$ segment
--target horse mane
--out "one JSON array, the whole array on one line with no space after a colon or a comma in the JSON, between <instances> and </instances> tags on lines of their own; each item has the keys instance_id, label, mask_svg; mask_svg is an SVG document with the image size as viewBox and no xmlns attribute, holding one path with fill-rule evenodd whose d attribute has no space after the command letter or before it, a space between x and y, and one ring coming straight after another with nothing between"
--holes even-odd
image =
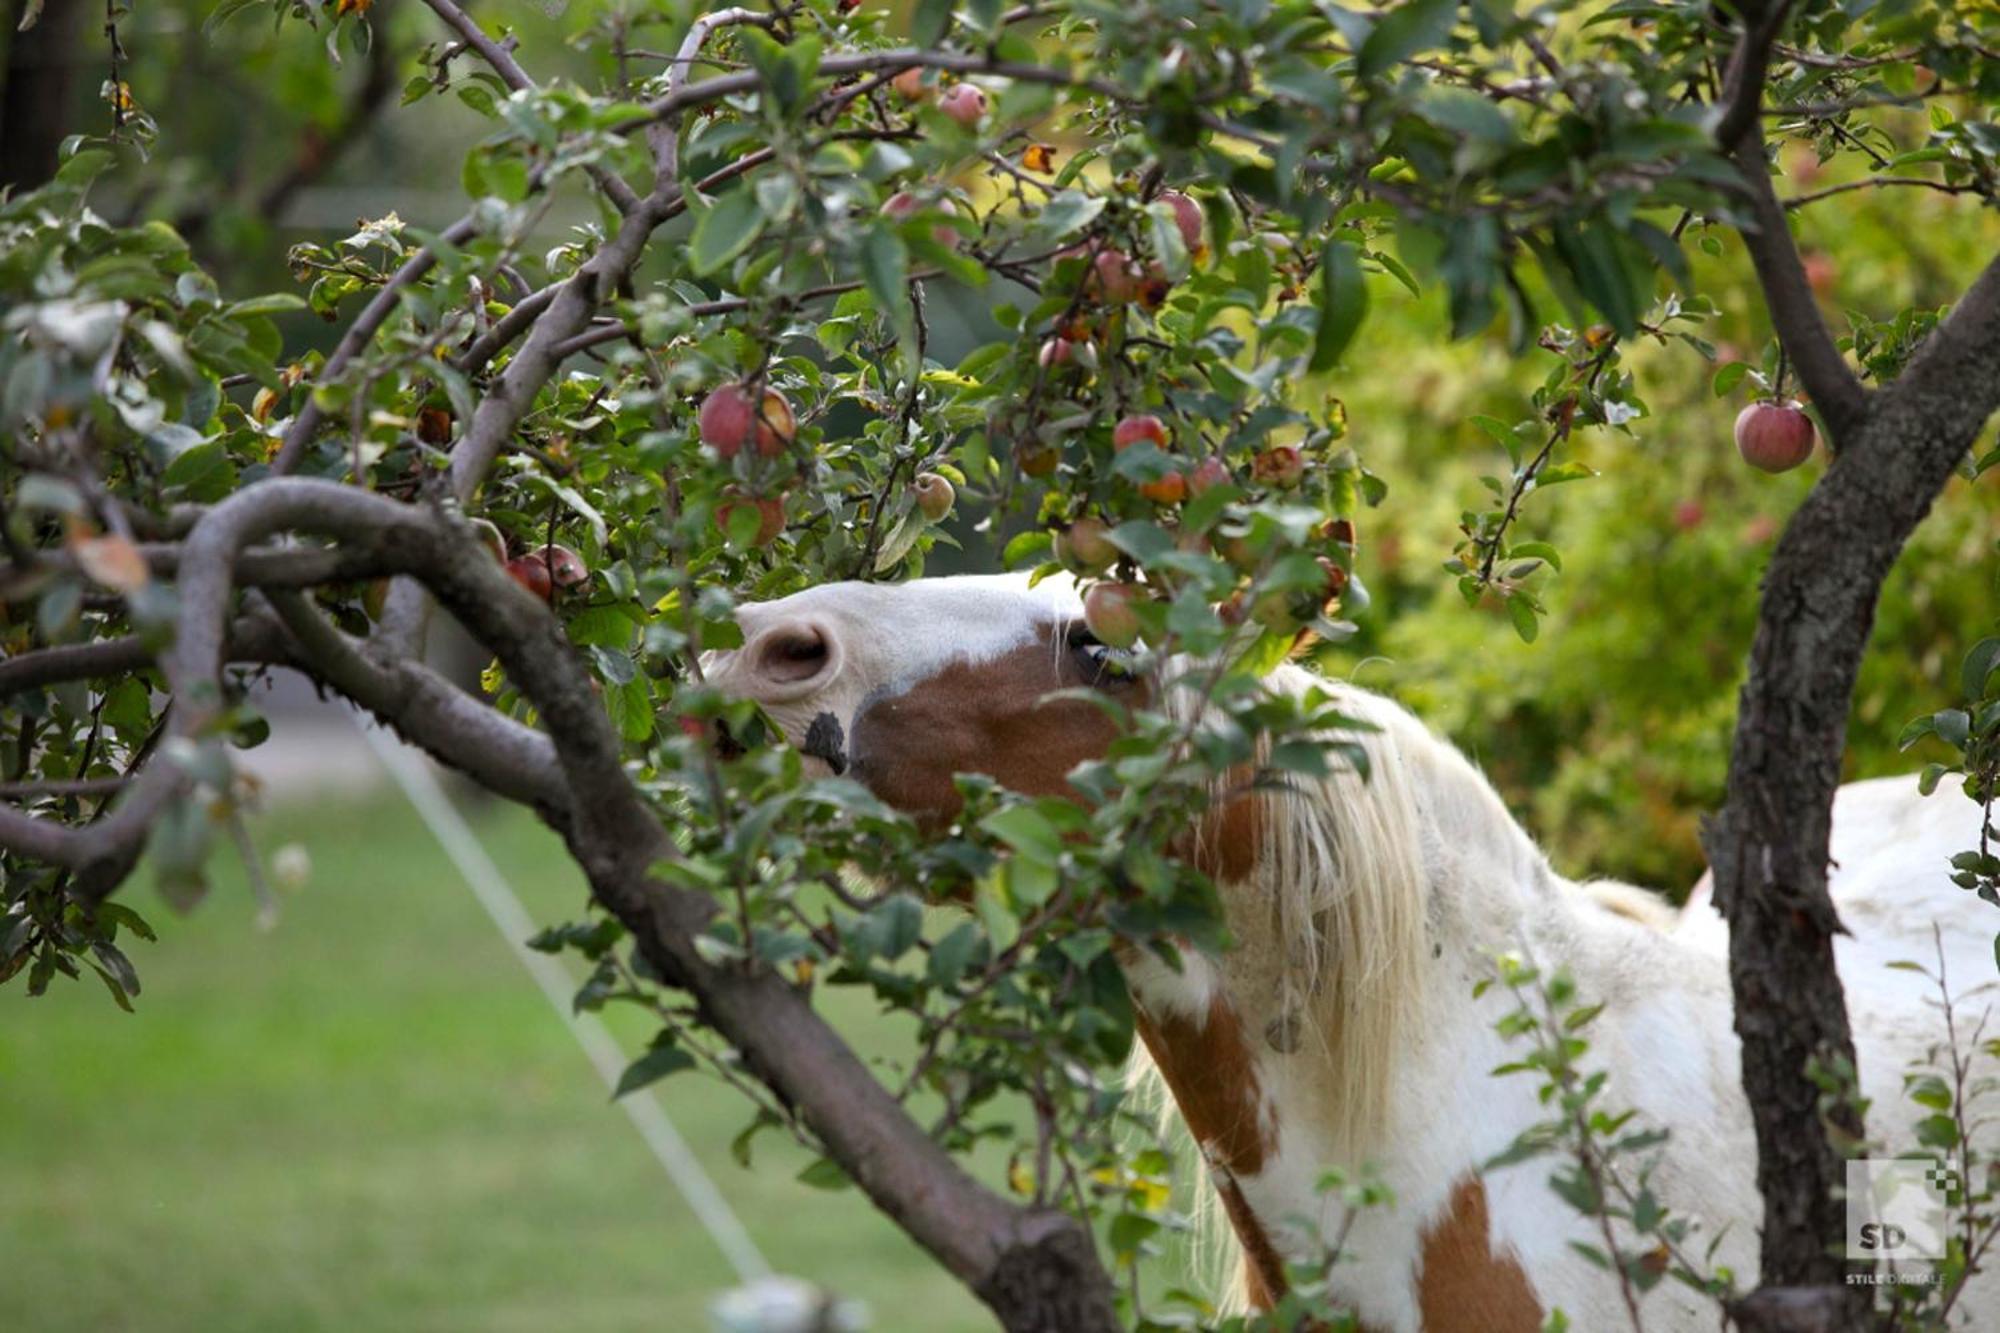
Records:
<instances>
[{"instance_id":1,"label":"horse mane","mask_svg":"<svg viewBox=\"0 0 2000 1333\"><path fill-rule=\"evenodd\" d=\"M1280 950L1274 960L1277 1012L1289 1045L1327 1075L1329 1122L1316 1126L1348 1158L1358 1161L1378 1139L1390 1117L1396 1052L1417 1019L1426 917L1425 827L1412 774L1424 766L1417 750L1445 748L1409 715L1389 701L1287 664L1264 679L1264 689L1294 698L1321 697L1363 726L1330 732L1323 739L1355 745L1366 760L1366 773L1340 758L1325 777L1279 773L1246 798L1228 774L1217 780L1213 801L1253 800L1257 854L1247 875L1221 887L1238 915L1261 908L1268 912L1268 937ZM1193 690L1175 688L1163 702L1170 715L1198 725L1205 704ZM1196 858L1202 855L1205 826L1197 831ZM1260 763L1268 758L1268 743L1260 742Z\"/></svg>"},{"instance_id":2,"label":"horse mane","mask_svg":"<svg viewBox=\"0 0 2000 1333\"><path fill-rule=\"evenodd\" d=\"M1287 663L1264 678L1262 688L1275 695L1323 700L1359 726L1334 728L1323 735L1333 762L1324 778L1284 772L1256 793L1257 854L1248 873L1218 885L1235 921L1264 909L1268 939L1279 943L1275 994L1281 1021L1296 1019L1288 1075L1309 1083L1321 1117L1310 1132L1340 1160L1358 1168L1380 1149L1392 1120L1397 1065L1421 1027L1433 884L1496 872L1522 884L1549 884L1547 861L1468 757L1392 700ZM1194 1212L1195 1260L1211 1271L1243 1256L1210 1188L1199 1188ZM1141 1047L1129 1074L1140 1098L1160 1108L1163 1126L1182 1142L1188 1135L1172 1114L1172 1099ZM1199 726L1207 706L1196 690L1170 685L1161 704L1176 721ZM1169 664L1168 680L1200 680L1200 665ZM1234 777L1218 778L1211 805L1231 799ZM1359 749L1365 771L1331 748L1332 741ZM1231 1307L1244 1308L1241 1281L1228 1284ZM1260 741L1259 763L1268 759L1268 744Z\"/></svg>"}]
</instances>

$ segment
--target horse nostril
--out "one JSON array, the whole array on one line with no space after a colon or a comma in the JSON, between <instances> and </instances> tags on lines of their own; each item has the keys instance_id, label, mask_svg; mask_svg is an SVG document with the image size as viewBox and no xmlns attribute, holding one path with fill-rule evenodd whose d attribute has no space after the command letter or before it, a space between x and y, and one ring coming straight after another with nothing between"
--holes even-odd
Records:
<instances>
[{"instance_id":1,"label":"horse nostril","mask_svg":"<svg viewBox=\"0 0 2000 1333\"><path fill-rule=\"evenodd\" d=\"M766 682L783 685L798 685L813 681L828 671L834 657L830 639L819 626L808 624L793 624L774 629L758 640L754 649L755 676Z\"/></svg>"}]
</instances>

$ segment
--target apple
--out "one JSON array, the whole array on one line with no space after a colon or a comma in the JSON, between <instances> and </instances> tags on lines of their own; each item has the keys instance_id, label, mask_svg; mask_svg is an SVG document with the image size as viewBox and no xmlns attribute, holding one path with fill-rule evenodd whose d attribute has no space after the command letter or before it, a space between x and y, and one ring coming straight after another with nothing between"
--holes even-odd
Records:
<instances>
[{"instance_id":1,"label":"apple","mask_svg":"<svg viewBox=\"0 0 2000 1333\"><path fill-rule=\"evenodd\" d=\"M1233 628L1240 626L1249 617L1244 593L1240 590L1216 606L1216 613L1224 625Z\"/></svg>"},{"instance_id":2,"label":"apple","mask_svg":"<svg viewBox=\"0 0 2000 1333\"><path fill-rule=\"evenodd\" d=\"M1038 354L1038 362L1042 368L1047 369L1071 363L1074 358L1074 345L1071 339L1061 337L1053 337L1043 342Z\"/></svg>"},{"instance_id":3,"label":"apple","mask_svg":"<svg viewBox=\"0 0 2000 1333\"><path fill-rule=\"evenodd\" d=\"M1351 548L1356 545L1356 531L1352 521L1345 518L1334 518L1321 525L1316 535L1322 540Z\"/></svg>"},{"instance_id":4,"label":"apple","mask_svg":"<svg viewBox=\"0 0 2000 1333\"><path fill-rule=\"evenodd\" d=\"M1675 528L1684 532L1692 531L1700 527L1705 519L1705 509L1699 502L1689 499L1683 499L1675 504L1672 510L1672 522Z\"/></svg>"},{"instance_id":5,"label":"apple","mask_svg":"<svg viewBox=\"0 0 2000 1333\"><path fill-rule=\"evenodd\" d=\"M553 597L553 584L548 566L538 553L531 552L510 560L505 565L505 571L518 584L538 599L548 603Z\"/></svg>"},{"instance_id":6,"label":"apple","mask_svg":"<svg viewBox=\"0 0 2000 1333\"><path fill-rule=\"evenodd\" d=\"M919 67L911 67L896 74L890 81L891 88L904 100L912 103L924 100L931 94L932 89L923 82L924 70Z\"/></svg>"},{"instance_id":7,"label":"apple","mask_svg":"<svg viewBox=\"0 0 2000 1333\"><path fill-rule=\"evenodd\" d=\"M1187 487L1191 495L1200 496L1214 487L1233 484L1234 478L1228 467L1221 458L1212 455L1205 458L1188 474Z\"/></svg>"},{"instance_id":8,"label":"apple","mask_svg":"<svg viewBox=\"0 0 2000 1333\"><path fill-rule=\"evenodd\" d=\"M1291 445L1276 445L1258 454L1253 461L1252 470L1254 479L1261 484L1287 489L1295 488L1303 481L1305 467L1304 458L1300 449Z\"/></svg>"},{"instance_id":9,"label":"apple","mask_svg":"<svg viewBox=\"0 0 2000 1333\"><path fill-rule=\"evenodd\" d=\"M576 551L560 544L552 544L529 553L545 563L555 587L566 589L575 587L588 581L590 577L588 566Z\"/></svg>"},{"instance_id":10,"label":"apple","mask_svg":"<svg viewBox=\"0 0 2000 1333\"><path fill-rule=\"evenodd\" d=\"M902 222L927 206L917 195L904 190L891 196L881 208L880 215L893 221ZM961 239L959 233L950 226L939 225L932 228L932 238L941 245L955 250ZM950 200L941 198L929 206L934 211L955 216L956 209Z\"/></svg>"},{"instance_id":11,"label":"apple","mask_svg":"<svg viewBox=\"0 0 2000 1333\"><path fill-rule=\"evenodd\" d=\"M1039 478L1054 474L1060 460L1059 450L1039 439L1023 439L1015 445L1014 454L1017 467L1024 475Z\"/></svg>"},{"instance_id":12,"label":"apple","mask_svg":"<svg viewBox=\"0 0 2000 1333\"><path fill-rule=\"evenodd\" d=\"M1734 428L1735 441L1742 457L1753 466L1767 472L1778 473L1797 467L1811 457L1816 443L1816 431L1810 418L1796 402L1761 401L1747 406L1737 417Z\"/></svg>"},{"instance_id":13,"label":"apple","mask_svg":"<svg viewBox=\"0 0 2000 1333\"><path fill-rule=\"evenodd\" d=\"M1203 216L1201 208L1192 198L1177 190L1164 190L1157 196L1157 200L1168 205L1171 209L1187 250L1192 256L1202 248L1203 238Z\"/></svg>"},{"instance_id":14,"label":"apple","mask_svg":"<svg viewBox=\"0 0 2000 1333\"><path fill-rule=\"evenodd\" d=\"M785 517L782 499L767 497L748 497L737 491L730 491L716 508L716 521L726 535L729 531L731 515L740 507L754 507L759 519L758 527L748 540L751 546L760 548L769 546L785 528Z\"/></svg>"},{"instance_id":15,"label":"apple","mask_svg":"<svg viewBox=\"0 0 2000 1333\"><path fill-rule=\"evenodd\" d=\"M1149 441L1162 450L1168 447L1168 433L1164 424L1158 416L1150 414L1137 414L1124 417L1116 424L1113 434L1113 446L1115 450L1121 451L1142 440Z\"/></svg>"},{"instance_id":16,"label":"apple","mask_svg":"<svg viewBox=\"0 0 2000 1333\"><path fill-rule=\"evenodd\" d=\"M1152 481L1140 483L1138 489L1141 495L1157 504L1164 505L1180 504L1186 497L1188 492L1187 478L1180 471L1172 471Z\"/></svg>"},{"instance_id":17,"label":"apple","mask_svg":"<svg viewBox=\"0 0 2000 1333\"><path fill-rule=\"evenodd\" d=\"M1124 648L1132 646L1140 636L1141 624L1134 605L1145 600L1143 591L1133 584L1100 582L1093 585L1085 595L1083 604L1085 623L1100 642L1113 647Z\"/></svg>"},{"instance_id":18,"label":"apple","mask_svg":"<svg viewBox=\"0 0 2000 1333\"><path fill-rule=\"evenodd\" d=\"M975 127L986 113L988 105L987 95L976 85L961 82L946 90L939 100L939 108L947 116L962 126L969 128Z\"/></svg>"},{"instance_id":19,"label":"apple","mask_svg":"<svg viewBox=\"0 0 2000 1333\"><path fill-rule=\"evenodd\" d=\"M1816 296L1825 297L1831 295L1838 275L1838 266L1833 257L1822 251L1809 251L1801 257L1802 267L1809 286Z\"/></svg>"},{"instance_id":20,"label":"apple","mask_svg":"<svg viewBox=\"0 0 2000 1333\"><path fill-rule=\"evenodd\" d=\"M699 438L724 459L733 458L752 437L753 426L757 452L768 458L782 455L795 434L795 418L786 396L773 388L764 388L760 406L754 404L747 386L740 384L725 384L712 391L703 403L698 416Z\"/></svg>"},{"instance_id":21,"label":"apple","mask_svg":"<svg viewBox=\"0 0 2000 1333\"><path fill-rule=\"evenodd\" d=\"M1117 305L1128 304L1137 299L1141 291L1142 273L1122 251L1109 247L1098 250L1093 262L1090 289L1097 298L1108 304Z\"/></svg>"},{"instance_id":22,"label":"apple","mask_svg":"<svg viewBox=\"0 0 2000 1333\"><path fill-rule=\"evenodd\" d=\"M926 471L917 475L912 486L916 507L929 523L941 522L952 510L955 500L955 491L950 481L939 473Z\"/></svg>"},{"instance_id":23,"label":"apple","mask_svg":"<svg viewBox=\"0 0 2000 1333\"><path fill-rule=\"evenodd\" d=\"M1261 561L1261 551L1253 545L1248 533L1234 535L1218 534L1214 540L1215 549L1238 573L1251 574L1255 573Z\"/></svg>"},{"instance_id":24,"label":"apple","mask_svg":"<svg viewBox=\"0 0 2000 1333\"><path fill-rule=\"evenodd\" d=\"M1055 558L1067 569L1076 574L1091 575L1102 573L1116 562L1119 552L1109 539L1109 528L1101 519L1081 518L1055 534L1052 545Z\"/></svg>"},{"instance_id":25,"label":"apple","mask_svg":"<svg viewBox=\"0 0 2000 1333\"><path fill-rule=\"evenodd\" d=\"M453 415L449 409L437 407L424 407L418 412L417 436L424 443L436 446L448 444L452 435Z\"/></svg>"}]
</instances>

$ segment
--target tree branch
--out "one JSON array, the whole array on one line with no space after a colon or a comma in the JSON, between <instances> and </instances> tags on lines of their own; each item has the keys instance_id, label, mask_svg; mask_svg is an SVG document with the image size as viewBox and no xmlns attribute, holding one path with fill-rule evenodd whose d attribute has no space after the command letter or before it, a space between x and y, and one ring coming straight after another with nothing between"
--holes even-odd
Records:
<instances>
[{"instance_id":1,"label":"tree branch","mask_svg":"<svg viewBox=\"0 0 2000 1333\"><path fill-rule=\"evenodd\" d=\"M164 663L177 695L175 733L193 737L216 711L224 610L231 596L233 555L248 543L287 528L347 540L385 539L432 594L498 655L505 670L543 717L569 795L571 814L563 833L599 900L626 925L657 974L691 991L707 1017L766 1083L793 1105L836 1160L881 1208L985 1300L1009 1329L1048 1333L1109 1333L1116 1328L1109 1285L1084 1224L1055 1210L1018 1208L977 1183L919 1127L797 991L767 968L711 965L696 944L718 907L710 897L650 878L653 862L674 855L674 844L624 770L622 751L580 657L543 604L515 584L486 553L469 524L332 482L274 477L218 503L190 535L182 565L180 635ZM68 864L75 832L0 808L0 843ZM359 658L300 618L296 626L327 668L366 689ZM134 785L171 791L179 770L153 763ZM84 900L99 901L115 884L78 882ZM135 807L129 800L106 824Z\"/></svg>"},{"instance_id":2,"label":"tree branch","mask_svg":"<svg viewBox=\"0 0 2000 1333\"><path fill-rule=\"evenodd\" d=\"M296 644L296 666L369 711L407 740L501 796L533 806L556 828L568 821L569 799L549 738L510 719L421 664L407 658L382 659L380 652L339 632L297 591L272 589L264 594Z\"/></svg>"},{"instance_id":3,"label":"tree branch","mask_svg":"<svg viewBox=\"0 0 2000 1333\"><path fill-rule=\"evenodd\" d=\"M319 378L322 382L335 378L361 352L397 307L401 291L423 277L437 263L437 250L428 243L407 259L378 291L352 323L322 367ZM282 476L296 469L305 449L326 417L309 395L307 402L286 432L271 465L274 473ZM439 239L450 245L460 245L477 231L474 219L468 215L449 226Z\"/></svg>"},{"instance_id":4,"label":"tree branch","mask_svg":"<svg viewBox=\"0 0 2000 1333\"><path fill-rule=\"evenodd\" d=\"M1840 448L1868 407L1867 392L1845 362L1821 315L1789 228L1785 208L1775 194L1758 125L1772 45L1788 14L1791 0L1771 0L1762 13L1751 18L1731 58L1725 80L1724 106L1715 128L1715 143L1734 161L1743 180L1753 225L1738 227L1751 258L1777 334L1806 391L1824 419L1835 447Z\"/></svg>"},{"instance_id":5,"label":"tree branch","mask_svg":"<svg viewBox=\"0 0 2000 1333\"><path fill-rule=\"evenodd\" d=\"M1792 0L1763 0L1762 13L1755 12L1757 5L1740 1L1737 7L1746 20L1746 27L1731 55L1724 78L1720 116L1715 124L1714 139L1725 153L1733 153L1757 127L1775 40L1789 14Z\"/></svg>"},{"instance_id":6,"label":"tree branch","mask_svg":"<svg viewBox=\"0 0 2000 1333\"><path fill-rule=\"evenodd\" d=\"M519 91L534 89L538 86L513 57L509 48L489 37L462 8L451 0L425 0L426 4L449 26L459 34L465 45L477 53L509 88ZM600 165L592 164L587 169L593 181L620 214L629 214L639 205L639 199L630 186L614 172Z\"/></svg>"}]
</instances>

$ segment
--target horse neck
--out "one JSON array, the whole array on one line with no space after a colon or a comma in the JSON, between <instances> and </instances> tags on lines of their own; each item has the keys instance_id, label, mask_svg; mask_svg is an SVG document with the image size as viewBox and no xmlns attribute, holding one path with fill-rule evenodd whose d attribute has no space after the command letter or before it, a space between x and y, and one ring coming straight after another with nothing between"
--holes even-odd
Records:
<instances>
[{"instance_id":1,"label":"horse neck","mask_svg":"<svg viewBox=\"0 0 2000 1333\"><path fill-rule=\"evenodd\" d=\"M1340 707L1376 729L1356 734L1370 761L1367 776L1351 771L1259 796L1257 853L1248 870L1220 885L1236 948L1178 976L1156 967L1133 975L1141 1008L1203 1017L1224 1012L1271 1086L1287 1088L1283 1116L1309 1119L1321 1166L1356 1163L1377 1154L1399 1116L1393 1102L1410 1094L1411 1075L1433 1063L1425 1055L1447 1049L1486 1052L1496 1040L1489 1016L1471 1004L1471 988L1500 952L1528 952L1545 961L1566 962L1568 944L1590 936L1596 910L1558 876L1467 758L1391 701L1284 667L1269 680L1275 691L1332 690Z\"/></svg>"}]
</instances>

